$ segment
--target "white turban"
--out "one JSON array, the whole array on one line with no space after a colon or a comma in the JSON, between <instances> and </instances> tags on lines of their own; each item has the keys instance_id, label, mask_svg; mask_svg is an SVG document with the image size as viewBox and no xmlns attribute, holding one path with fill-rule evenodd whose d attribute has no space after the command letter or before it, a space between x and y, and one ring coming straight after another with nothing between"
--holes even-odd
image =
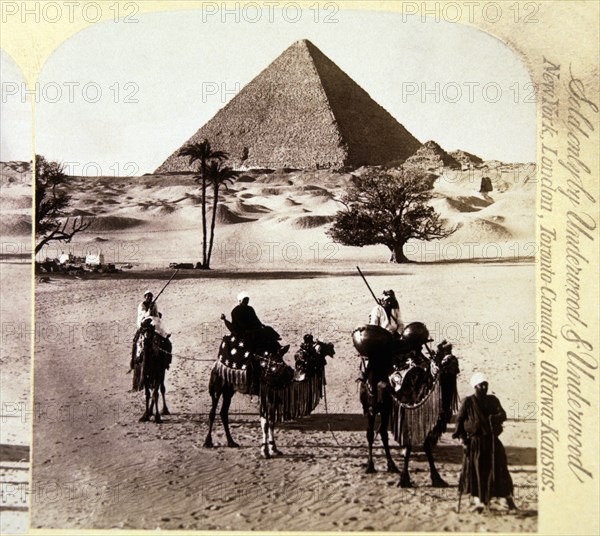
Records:
<instances>
[{"instance_id":1,"label":"white turban","mask_svg":"<svg viewBox=\"0 0 600 536\"><path fill-rule=\"evenodd\" d=\"M149 294L153 295L153 294L150 290L146 290L144 293L144 297L145 296Z\"/></svg>"},{"instance_id":2,"label":"white turban","mask_svg":"<svg viewBox=\"0 0 600 536\"><path fill-rule=\"evenodd\" d=\"M481 383L486 382L488 381L486 376L482 373L480 372L476 372L478 373L473 374L470 379L470 383L473 388Z\"/></svg>"},{"instance_id":3,"label":"white turban","mask_svg":"<svg viewBox=\"0 0 600 536\"><path fill-rule=\"evenodd\" d=\"M237 295L237 299L240 304L245 298L247 298L249 299L250 296L244 290Z\"/></svg>"}]
</instances>

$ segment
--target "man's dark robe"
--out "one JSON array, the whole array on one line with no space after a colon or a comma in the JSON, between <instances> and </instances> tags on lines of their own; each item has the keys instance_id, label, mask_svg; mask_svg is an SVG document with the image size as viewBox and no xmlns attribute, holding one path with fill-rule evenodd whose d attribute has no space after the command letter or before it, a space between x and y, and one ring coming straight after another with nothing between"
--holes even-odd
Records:
<instances>
[{"instance_id":1,"label":"man's dark robe","mask_svg":"<svg viewBox=\"0 0 600 536\"><path fill-rule=\"evenodd\" d=\"M227 327L233 334L247 341L252 349L256 351L267 351L271 352L276 351L281 348L279 342L280 338L279 334L270 326L264 326L257 316L253 308L247 304L242 303L236 306L231 312L231 322L225 321Z\"/></svg>"},{"instance_id":2,"label":"man's dark robe","mask_svg":"<svg viewBox=\"0 0 600 536\"><path fill-rule=\"evenodd\" d=\"M238 304L231 312L232 323L234 330L240 333L250 332L261 328L262 324L258 318L253 308L250 305Z\"/></svg>"},{"instance_id":3,"label":"man's dark robe","mask_svg":"<svg viewBox=\"0 0 600 536\"><path fill-rule=\"evenodd\" d=\"M473 395L465 398L457 418L455 437L463 439L467 449L459 484L461 492L468 493L479 498L484 504L488 504L490 497L507 497L513 494L513 484L508 470L506 454L503 446L497 436L501 431L501 424L507 419L506 414L497 398L492 395L486 395L481 399Z\"/></svg>"}]
</instances>

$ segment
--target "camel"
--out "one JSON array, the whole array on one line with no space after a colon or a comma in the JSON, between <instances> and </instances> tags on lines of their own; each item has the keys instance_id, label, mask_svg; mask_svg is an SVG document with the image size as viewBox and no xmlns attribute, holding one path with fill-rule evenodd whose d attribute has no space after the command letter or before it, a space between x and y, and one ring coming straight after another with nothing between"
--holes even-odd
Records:
<instances>
[{"instance_id":1,"label":"camel","mask_svg":"<svg viewBox=\"0 0 600 536\"><path fill-rule=\"evenodd\" d=\"M432 451L451 418L453 410L457 409L456 377L459 372L458 361L452 354L452 346L443 341L439 344L435 353L428 349L429 334L425 324L414 322L406 327L400 340L392 342L392 336L377 326L365 326L357 329L353 334L353 340L359 353L367 356L361 381L361 400L364 411L368 418L367 427L368 454L367 473L375 472L372 454L375 418L377 414L381 415L380 434L386 455L388 472L399 472L391 456L388 441L388 423L390 419L395 440L404 448L404 461L398 486L412 487L408 468L412 446L422 445L429 463L431 483L435 487L448 487L436 469ZM423 345L428 350L429 358L422 354Z\"/></svg>"},{"instance_id":2,"label":"camel","mask_svg":"<svg viewBox=\"0 0 600 536\"><path fill-rule=\"evenodd\" d=\"M172 357L172 344L169 338L162 337L155 332L154 326L150 323L145 323L141 327L134 346L134 353L137 347L141 348L140 359L136 359L136 355L132 355L132 362L134 366L133 391L145 390L145 411L139 421L149 421L153 413L157 424L162 422L161 415L170 415L165 398L166 389L164 383L166 370L170 365ZM158 407L159 389L161 393L163 405L161 414Z\"/></svg>"},{"instance_id":3,"label":"camel","mask_svg":"<svg viewBox=\"0 0 600 536\"><path fill-rule=\"evenodd\" d=\"M295 356L295 370L286 364L277 352L257 352L247 349L243 340L232 335L223 337L218 358L212 369L209 384L209 392L212 404L209 414L209 428L203 447L213 448L212 431L219 399L223 398L220 414L229 447L238 447L230 432L228 414L232 398L236 392L259 396L259 410L263 440L261 446L261 455L266 458L281 455L275 443L274 428L277 422L293 420L309 415L316 407L322 397L325 382L324 371L327 356L333 356L335 352L333 344L314 340L312 335L305 335L304 340Z\"/></svg>"}]
</instances>

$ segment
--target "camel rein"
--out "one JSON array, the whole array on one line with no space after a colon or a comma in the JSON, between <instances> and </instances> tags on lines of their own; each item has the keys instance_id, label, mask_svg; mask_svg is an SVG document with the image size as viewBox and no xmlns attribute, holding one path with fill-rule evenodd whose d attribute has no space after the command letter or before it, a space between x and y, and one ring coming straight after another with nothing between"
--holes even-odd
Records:
<instances>
[{"instance_id":1,"label":"camel rein","mask_svg":"<svg viewBox=\"0 0 600 536\"><path fill-rule=\"evenodd\" d=\"M161 348L158 348L158 352L159 351L163 353L168 354L179 359L194 361L203 362L214 362L216 358L203 359L187 356L166 351Z\"/></svg>"},{"instance_id":2,"label":"camel rein","mask_svg":"<svg viewBox=\"0 0 600 536\"><path fill-rule=\"evenodd\" d=\"M324 401L325 413L327 417L327 421L328 429L332 436L337 446L341 448L342 446L336 436L332 428L328 409L326 387L326 383L325 374L323 371L323 395ZM159 351L164 353L169 354L180 359L203 362L214 362L216 359L202 359L186 356L179 354L175 354L171 352L166 351L161 348L158 348Z\"/></svg>"},{"instance_id":3,"label":"camel rein","mask_svg":"<svg viewBox=\"0 0 600 536\"><path fill-rule=\"evenodd\" d=\"M342 446L338 440L332 428L330 419L329 418L326 389L326 384L325 371L323 371L323 387L324 401L325 413L326 415L328 428L337 446L341 448Z\"/></svg>"}]
</instances>

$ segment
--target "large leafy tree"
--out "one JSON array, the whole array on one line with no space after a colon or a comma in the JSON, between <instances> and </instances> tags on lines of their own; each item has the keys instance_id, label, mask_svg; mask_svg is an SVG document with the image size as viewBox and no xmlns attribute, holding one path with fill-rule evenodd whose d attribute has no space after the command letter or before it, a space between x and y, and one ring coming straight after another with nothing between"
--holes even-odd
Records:
<instances>
[{"instance_id":1,"label":"large leafy tree","mask_svg":"<svg viewBox=\"0 0 600 536\"><path fill-rule=\"evenodd\" d=\"M219 196L221 187L227 188L229 182L233 182L238 175L231 167L223 166L221 162L217 160L213 160L208 165L206 171L206 176L208 181L212 187L212 214L210 232L210 238L206 266L209 269L213 246Z\"/></svg>"},{"instance_id":2,"label":"large leafy tree","mask_svg":"<svg viewBox=\"0 0 600 536\"><path fill-rule=\"evenodd\" d=\"M390 262L402 263L409 262L403 251L405 244L411 239L428 241L448 237L455 229L446 229L440 216L428 203L431 198L431 189L424 174L416 171L399 170L392 172L384 172L372 170L361 176L353 175L347 189L340 201L345 207L337 213L335 220L327 234L334 240L344 245L359 246L382 244L388 247L391 253Z\"/></svg>"},{"instance_id":3,"label":"large leafy tree","mask_svg":"<svg viewBox=\"0 0 600 536\"><path fill-rule=\"evenodd\" d=\"M68 218L68 206L71 198L67 191L68 176L65 172L62 164L46 160L43 156L37 155L35 166L35 233L37 243L35 249L36 254L47 244L52 241L69 242L78 233L88 228L92 222L81 217Z\"/></svg>"},{"instance_id":4,"label":"large leafy tree","mask_svg":"<svg viewBox=\"0 0 600 536\"><path fill-rule=\"evenodd\" d=\"M210 162L215 161L221 162L229 157L225 151L213 150L209 141L205 139L201 142L197 142L186 144L177 155L187 157L190 164L198 163L198 173L195 178L196 182L200 184L201 188L202 229L203 235L202 267L208 269L209 265L208 256L206 207L207 201L207 190L210 182L207 173Z\"/></svg>"}]
</instances>

